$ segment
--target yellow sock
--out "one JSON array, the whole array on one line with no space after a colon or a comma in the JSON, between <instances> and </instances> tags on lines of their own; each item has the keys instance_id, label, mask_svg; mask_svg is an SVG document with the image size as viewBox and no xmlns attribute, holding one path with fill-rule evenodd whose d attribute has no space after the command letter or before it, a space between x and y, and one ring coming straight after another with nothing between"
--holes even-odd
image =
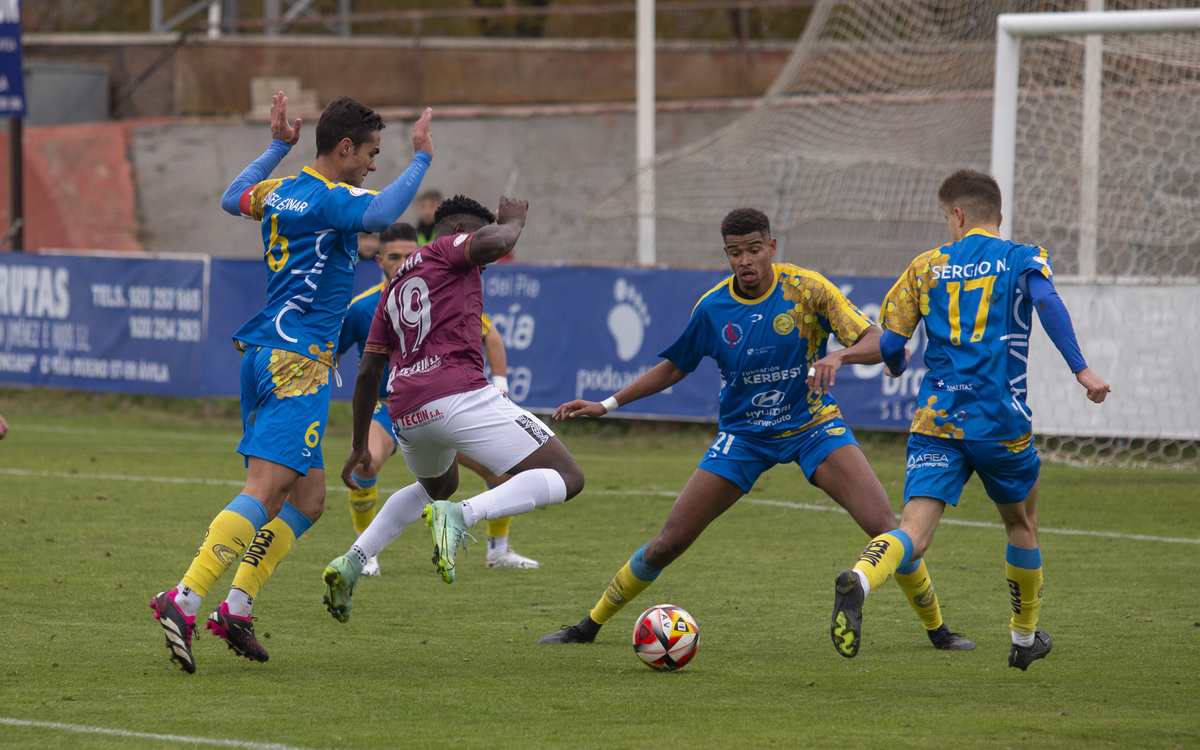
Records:
<instances>
[{"instance_id":1,"label":"yellow sock","mask_svg":"<svg viewBox=\"0 0 1200 750\"><path fill-rule=\"evenodd\" d=\"M1042 602L1043 586L1042 568L1030 569L1016 566L1011 563L1006 563L1006 572L1010 593L1012 612L1010 627L1015 632L1027 635L1035 632Z\"/></svg>"},{"instance_id":2,"label":"yellow sock","mask_svg":"<svg viewBox=\"0 0 1200 750\"><path fill-rule=\"evenodd\" d=\"M921 620L926 630L934 630L941 626L943 622L935 590L929 577L923 559L920 559L914 572L906 573L895 572L894 578L905 594L910 604Z\"/></svg>"},{"instance_id":3,"label":"yellow sock","mask_svg":"<svg viewBox=\"0 0 1200 750\"><path fill-rule=\"evenodd\" d=\"M911 555L912 544L907 534L898 529L877 536L870 542L854 566L855 569L864 572L872 591L882 585L895 570L906 562L906 558Z\"/></svg>"},{"instance_id":4,"label":"yellow sock","mask_svg":"<svg viewBox=\"0 0 1200 750\"><path fill-rule=\"evenodd\" d=\"M210 588L242 553L256 533L255 524L244 515L227 508L219 513L211 523L193 561L182 579L183 583L202 597L206 596ZM262 517L265 521L265 511Z\"/></svg>"},{"instance_id":5,"label":"yellow sock","mask_svg":"<svg viewBox=\"0 0 1200 750\"><path fill-rule=\"evenodd\" d=\"M261 588L293 546L297 537L292 528L278 515L256 534L254 540L245 553L235 575L232 585L242 590L252 599L257 596Z\"/></svg>"},{"instance_id":6,"label":"yellow sock","mask_svg":"<svg viewBox=\"0 0 1200 750\"><path fill-rule=\"evenodd\" d=\"M590 613L591 620L603 625L629 601L635 598L651 584L654 580L641 580L632 573L631 566L628 561L614 577L604 593Z\"/></svg>"},{"instance_id":7,"label":"yellow sock","mask_svg":"<svg viewBox=\"0 0 1200 750\"><path fill-rule=\"evenodd\" d=\"M495 538L503 537L507 537L509 533L509 529L512 519L511 515L510 517L501 518L487 521L487 536Z\"/></svg>"},{"instance_id":8,"label":"yellow sock","mask_svg":"<svg viewBox=\"0 0 1200 750\"><path fill-rule=\"evenodd\" d=\"M372 486L357 490L348 490L353 527L357 534L363 533L374 519L378 500L378 487Z\"/></svg>"}]
</instances>

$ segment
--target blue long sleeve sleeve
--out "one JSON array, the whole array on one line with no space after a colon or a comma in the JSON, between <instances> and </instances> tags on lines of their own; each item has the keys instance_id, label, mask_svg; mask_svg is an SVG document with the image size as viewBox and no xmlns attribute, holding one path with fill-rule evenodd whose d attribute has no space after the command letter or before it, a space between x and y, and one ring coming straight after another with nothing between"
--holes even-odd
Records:
<instances>
[{"instance_id":1,"label":"blue long sleeve sleeve","mask_svg":"<svg viewBox=\"0 0 1200 750\"><path fill-rule=\"evenodd\" d=\"M880 339L880 350L884 363L892 374L898 376L906 370L908 364L905 349L909 339L897 333L884 329Z\"/></svg>"},{"instance_id":2,"label":"blue long sleeve sleeve","mask_svg":"<svg viewBox=\"0 0 1200 750\"><path fill-rule=\"evenodd\" d=\"M1051 281L1038 273L1028 273L1027 278L1027 286L1042 325L1051 340L1059 350L1073 373L1086 369L1087 365L1081 353L1069 314Z\"/></svg>"},{"instance_id":3,"label":"blue long sleeve sleeve","mask_svg":"<svg viewBox=\"0 0 1200 750\"><path fill-rule=\"evenodd\" d=\"M394 181L376 195L364 213L362 219L363 230L371 233L382 232L395 222L412 201L431 162L431 155L423 151L417 151L410 166Z\"/></svg>"},{"instance_id":4,"label":"blue long sleeve sleeve","mask_svg":"<svg viewBox=\"0 0 1200 750\"><path fill-rule=\"evenodd\" d=\"M233 181L222 196L221 203L223 210L235 216L240 216L239 200L246 189L268 178L273 171L290 151L292 147L280 139L274 139L266 151L239 174Z\"/></svg>"}]
</instances>

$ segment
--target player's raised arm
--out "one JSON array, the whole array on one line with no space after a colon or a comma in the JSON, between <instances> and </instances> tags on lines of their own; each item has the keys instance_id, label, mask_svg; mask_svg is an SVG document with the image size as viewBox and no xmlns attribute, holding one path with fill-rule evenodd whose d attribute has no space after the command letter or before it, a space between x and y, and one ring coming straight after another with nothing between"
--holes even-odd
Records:
<instances>
[{"instance_id":1,"label":"player's raised arm","mask_svg":"<svg viewBox=\"0 0 1200 750\"><path fill-rule=\"evenodd\" d=\"M414 148L414 157L408 168L393 182L373 197L362 216L362 231L375 233L384 231L393 224L406 209L414 198L433 157L433 143L430 125L433 114L432 108L426 108L413 127L412 141Z\"/></svg>"},{"instance_id":2,"label":"player's raised arm","mask_svg":"<svg viewBox=\"0 0 1200 750\"><path fill-rule=\"evenodd\" d=\"M495 262L512 251L520 235L525 223L528 209L528 201L501 196L499 208L496 213L496 223L481 228L472 237L468 252L470 259L475 265L482 266Z\"/></svg>"},{"instance_id":3,"label":"player's raised arm","mask_svg":"<svg viewBox=\"0 0 1200 750\"><path fill-rule=\"evenodd\" d=\"M676 384L686 377L688 373L680 369L668 360L664 360L627 386L600 403L579 399L560 405L554 413L553 418L559 420L581 416L592 417L601 417L621 406L662 391Z\"/></svg>"},{"instance_id":4,"label":"player's raised arm","mask_svg":"<svg viewBox=\"0 0 1200 750\"><path fill-rule=\"evenodd\" d=\"M293 125L289 124L286 110L287 98L282 91L274 95L271 110L271 124L272 142L266 151L239 174L228 187L221 199L221 206L229 214L253 218L250 203L250 193L257 184L267 179L299 139L301 119L296 117Z\"/></svg>"}]
</instances>

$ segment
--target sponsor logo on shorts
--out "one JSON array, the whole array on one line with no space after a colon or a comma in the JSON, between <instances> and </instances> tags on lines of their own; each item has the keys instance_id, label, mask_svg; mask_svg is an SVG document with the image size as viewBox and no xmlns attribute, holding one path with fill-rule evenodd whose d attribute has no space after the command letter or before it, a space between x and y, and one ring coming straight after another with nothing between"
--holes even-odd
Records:
<instances>
[{"instance_id":1,"label":"sponsor logo on shorts","mask_svg":"<svg viewBox=\"0 0 1200 750\"><path fill-rule=\"evenodd\" d=\"M539 446L545 444L551 438L550 434L537 423L534 419L527 415L522 414L515 420L516 424L529 434Z\"/></svg>"},{"instance_id":2,"label":"sponsor logo on shorts","mask_svg":"<svg viewBox=\"0 0 1200 750\"><path fill-rule=\"evenodd\" d=\"M782 313L774 318L773 323L773 328L779 335L786 335L793 331L795 327L795 321L793 317L786 313Z\"/></svg>"},{"instance_id":3,"label":"sponsor logo on shorts","mask_svg":"<svg viewBox=\"0 0 1200 750\"><path fill-rule=\"evenodd\" d=\"M908 457L907 468L910 469L931 467L938 468L949 468L950 464L948 456L943 453L929 452L925 452Z\"/></svg>"},{"instance_id":4,"label":"sponsor logo on shorts","mask_svg":"<svg viewBox=\"0 0 1200 750\"><path fill-rule=\"evenodd\" d=\"M395 420L394 426L397 430L402 427L414 428L440 420L445 417L439 409L435 409L431 410L423 408L408 414L402 415Z\"/></svg>"},{"instance_id":5,"label":"sponsor logo on shorts","mask_svg":"<svg viewBox=\"0 0 1200 750\"><path fill-rule=\"evenodd\" d=\"M841 427L835 427L825 430L826 434L830 436L839 436L845 434L847 428Z\"/></svg>"}]
</instances>

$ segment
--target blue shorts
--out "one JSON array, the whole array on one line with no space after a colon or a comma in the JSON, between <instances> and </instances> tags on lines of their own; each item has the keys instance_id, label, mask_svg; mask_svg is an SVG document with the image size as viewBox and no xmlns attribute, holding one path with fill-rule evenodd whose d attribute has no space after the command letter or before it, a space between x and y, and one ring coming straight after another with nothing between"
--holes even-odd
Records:
<instances>
[{"instance_id":1,"label":"blue shorts","mask_svg":"<svg viewBox=\"0 0 1200 750\"><path fill-rule=\"evenodd\" d=\"M809 481L817 468L833 450L846 445L858 445L854 435L841 419L837 418L818 425L799 434L781 438L766 438L721 432L699 464L700 468L729 480L748 493L763 472L779 464L796 463Z\"/></svg>"},{"instance_id":2,"label":"blue shorts","mask_svg":"<svg viewBox=\"0 0 1200 750\"><path fill-rule=\"evenodd\" d=\"M241 368L241 406L244 434L237 451L248 458L253 456L294 469L304 475L311 468L324 469L320 443L328 418L330 402L329 366L291 351L251 346L243 356Z\"/></svg>"},{"instance_id":3,"label":"blue shorts","mask_svg":"<svg viewBox=\"0 0 1200 750\"><path fill-rule=\"evenodd\" d=\"M973 473L977 473L988 495L997 504L1019 503L1026 498L1038 479L1041 461L1031 436L1012 441L965 440L933 437L921 434L910 434L907 446L907 463L904 497L905 502L914 497L928 497L940 500L950 505L956 505L966 482Z\"/></svg>"},{"instance_id":4,"label":"blue shorts","mask_svg":"<svg viewBox=\"0 0 1200 750\"><path fill-rule=\"evenodd\" d=\"M392 440L393 444L391 454L394 454L398 445L398 441L394 431L393 423L390 418L386 400L377 400L372 416L372 420L384 428Z\"/></svg>"}]
</instances>

